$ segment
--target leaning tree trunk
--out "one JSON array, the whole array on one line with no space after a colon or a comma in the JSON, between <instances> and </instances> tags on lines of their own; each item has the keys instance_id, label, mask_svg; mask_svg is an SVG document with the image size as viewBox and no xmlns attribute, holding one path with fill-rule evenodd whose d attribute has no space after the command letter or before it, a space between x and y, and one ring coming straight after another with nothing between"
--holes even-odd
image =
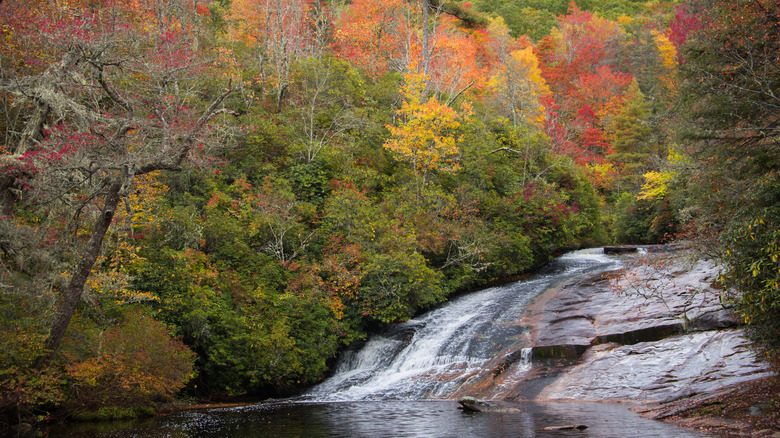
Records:
<instances>
[{"instance_id":1,"label":"leaning tree trunk","mask_svg":"<svg viewBox=\"0 0 780 438\"><path fill-rule=\"evenodd\" d=\"M82 296L85 285L100 252L104 238L109 228L121 198L122 181L120 177L111 184L105 197L105 204L95 223L90 237L77 268L68 285L61 305L57 312L55 321L45 345L47 353L39 362L40 367L53 358L64 336L71 319Z\"/></svg>"}]
</instances>

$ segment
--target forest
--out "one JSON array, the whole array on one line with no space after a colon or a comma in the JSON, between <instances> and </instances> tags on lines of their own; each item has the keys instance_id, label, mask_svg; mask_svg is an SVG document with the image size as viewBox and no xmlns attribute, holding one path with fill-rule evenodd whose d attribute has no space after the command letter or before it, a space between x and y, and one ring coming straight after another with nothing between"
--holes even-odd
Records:
<instances>
[{"instance_id":1,"label":"forest","mask_svg":"<svg viewBox=\"0 0 780 438\"><path fill-rule=\"evenodd\" d=\"M521 275L567 250L611 244L649 244L683 240L724 267L717 281L725 299L736 306L756 346L771 360L780 361L780 157L780 2L773 0L212 0L0 0L0 423L143 415L174 397L204 400L287 396L323 379L341 349L376 329L405 320L456 295Z\"/></svg>"}]
</instances>

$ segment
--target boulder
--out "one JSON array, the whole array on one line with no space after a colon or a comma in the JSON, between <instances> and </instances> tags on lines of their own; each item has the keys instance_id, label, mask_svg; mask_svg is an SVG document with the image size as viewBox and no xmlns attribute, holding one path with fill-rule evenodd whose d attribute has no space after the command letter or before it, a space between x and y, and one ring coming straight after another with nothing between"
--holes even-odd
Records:
<instances>
[{"instance_id":1,"label":"boulder","mask_svg":"<svg viewBox=\"0 0 780 438\"><path fill-rule=\"evenodd\" d=\"M459 409L461 409L465 412L517 412L517 409L489 403L471 396L463 396L458 402L460 405Z\"/></svg>"}]
</instances>

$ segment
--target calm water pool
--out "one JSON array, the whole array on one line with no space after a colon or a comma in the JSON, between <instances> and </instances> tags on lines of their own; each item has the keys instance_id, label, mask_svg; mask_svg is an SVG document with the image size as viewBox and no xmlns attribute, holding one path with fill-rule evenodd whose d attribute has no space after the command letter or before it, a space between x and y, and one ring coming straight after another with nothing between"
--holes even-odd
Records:
<instances>
[{"instance_id":1,"label":"calm water pool","mask_svg":"<svg viewBox=\"0 0 780 438\"><path fill-rule=\"evenodd\" d=\"M37 431L37 436L66 437L195 437L483 437L702 437L707 435L678 428L668 424L644 419L621 405L594 403L529 403L517 404L518 412L466 414L457 409L457 403L450 401L362 401L331 403L308 403L294 402L264 403L240 407L181 412L170 416L140 421L107 423L75 424L51 427ZM569 424L583 424L589 426L586 431L541 431L542 427Z\"/></svg>"}]
</instances>

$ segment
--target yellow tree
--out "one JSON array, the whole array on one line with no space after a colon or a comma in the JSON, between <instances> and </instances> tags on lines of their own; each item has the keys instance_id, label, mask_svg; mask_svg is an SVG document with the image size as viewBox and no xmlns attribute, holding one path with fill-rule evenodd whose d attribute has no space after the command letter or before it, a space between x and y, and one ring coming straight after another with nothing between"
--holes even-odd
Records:
<instances>
[{"instance_id":1,"label":"yellow tree","mask_svg":"<svg viewBox=\"0 0 780 438\"><path fill-rule=\"evenodd\" d=\"M422 193L433 171L446 171L451 172L457 170L460 151L458 145L462 137L463 121L471 115L471 110L467 105L460 114L452 108L439 102L434 96L426 100L426 76L421 73L410 73L405 75L405 85L402 90L404 100L398 114L400 122L398 126L387 126L393 137L383 145L400 160L409 163L413 173L418 197Z\"/></svg>"},{"instance_id":2,"label":"yellow tree","mask_svg":"<svg viewBox=\"0 0 780 438\"><path fill-rule=\"evenodd\" d=\"M523 186L530 176L532 165L538 156L539 149L532 145L543 131L545 122L545 108L542 104L542 98L552 93L542 74L538 59L533 50L532 44L524 38L515 39L510 36L509 30L502 20L498 19L490 23L488 30L493 41L492 47L496 61L494 70L488 81L491 96L489 102L494 111L512 125L511 143L513 147L503 147L496 150L516 154L523 166Z\"/></svg>"},{"instance_id":3,"label":"yellow tree","mask_svg":"<svg viewBox=\"0 0 780 438\"><path fill-rule=\"evenodd\" d=\"M515 129L523 125L540 129L544 120L544 108L540 101L541 97L550 93L550 89L542 76L538 61L531 45L522 49L512 51L505 59L504 63L496 68L495 74L491 77L489 84L493 90L496 97L494 102L498 110L507 116Z\"/></svg>"},{"instance_id":4,"label":"yellow tree","mask_svg":"<svg viewBox=\"0 0 780 438\"><path fill-rule=\"evenodd\" d=\"M652 33L654 41L659 53L659 57L661 61L662 69L659 75L661 80L662 88L663 92L667 94L672 94L676 93L677 87L677 65L678 53L676 48L666 35L653 29Z\"/></svg>"}]
</instances>

